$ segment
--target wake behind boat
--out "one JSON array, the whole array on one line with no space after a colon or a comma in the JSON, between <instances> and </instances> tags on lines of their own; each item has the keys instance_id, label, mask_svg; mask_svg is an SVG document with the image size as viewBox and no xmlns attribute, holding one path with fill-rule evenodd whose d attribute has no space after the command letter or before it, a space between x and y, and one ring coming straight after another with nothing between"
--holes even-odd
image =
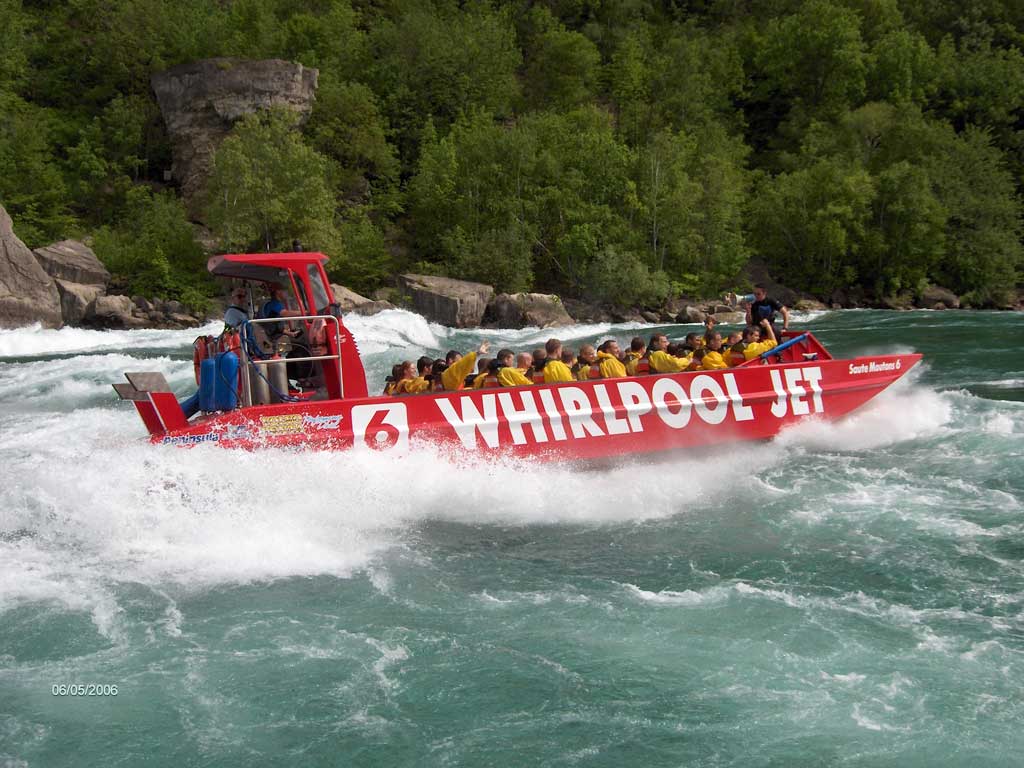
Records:
<instances>
[{"instance_id":1,"label":"wake behind boat","mask_svg":"<svg viewBox=\"0 0 1024 768\"><path fill-rule=\"evenodd\" d=\"M785 426L809 418L835 420L858 408L903 375L922 358L917 354L883 355L836 360L810 332L787 332L779 346L730 369L645 375L528 386L429 393L405 397L369 396L359 348L346 328L323 267L328 258L321 253L229 254L211 258L208 266L213 275L271 286L288 285L300 309L289 314L288 322L297 328L294 337L271 339L266 330L280 319L250 320L218 337L196 340L196 369L199 391L180 403L160 373L126 373L127 383L113 385L121 398L134 403L154 443L177 445L215 443L227 447L297 446L337 450L406 451L421 443L474 452L575 459L614 457L773 437Z\"/></svg>"}]
</instances>

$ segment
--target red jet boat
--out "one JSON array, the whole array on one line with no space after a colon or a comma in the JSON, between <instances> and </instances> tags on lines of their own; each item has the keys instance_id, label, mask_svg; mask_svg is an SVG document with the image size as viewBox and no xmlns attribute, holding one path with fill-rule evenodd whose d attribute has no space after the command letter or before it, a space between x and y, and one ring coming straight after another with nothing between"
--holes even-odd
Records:
<instances>
[{"instance_id":1,"label":"red jet boat","mask_svg":"<svg viewBox=\"0 0 1024 768\"><path fill-rule=\"evenodd\" d=\"M250 449L266 446L291 446L341 450L405 451L421 443L450 446L454 450L572 459L589 459L649 453L735 441L771 438L787 425L810 419L835 420L853 411L901 377L922 358L919 354L879 355L835 360L810 332L787 332L775 350L727 370L688 372L508 388L440 392L404 397L370 396L358 346L346 328L323 267L328 258L321 253L225 254L211 258L207 267L216 276L289 289L301 314L287 319L293 333L271 342L264 327L281 320L251 320L238 331L197 339L195 360L199 392L180 403L161 373L126 373L127 383L113 385L120 397L133 402L155 444L192 446L203 443Z\"/></svg>"}]
</instances>

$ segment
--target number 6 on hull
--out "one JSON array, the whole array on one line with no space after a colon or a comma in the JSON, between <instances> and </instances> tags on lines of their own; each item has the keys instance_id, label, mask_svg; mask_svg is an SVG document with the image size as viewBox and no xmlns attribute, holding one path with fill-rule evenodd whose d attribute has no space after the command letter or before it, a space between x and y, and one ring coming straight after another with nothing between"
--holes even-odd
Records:
<instances>
[{"instance_id":1,"label":"number 6 on hull","mask_svg":"<svg viewBox=\"0 0 1024 768\"><path fill-rule=\"evenodd\" d=\"M407 411L404 402L384 405L360 405L352 408L351 417L354 450L407 450L409 445L409 432Z\"/></svg>"}]
</instances>

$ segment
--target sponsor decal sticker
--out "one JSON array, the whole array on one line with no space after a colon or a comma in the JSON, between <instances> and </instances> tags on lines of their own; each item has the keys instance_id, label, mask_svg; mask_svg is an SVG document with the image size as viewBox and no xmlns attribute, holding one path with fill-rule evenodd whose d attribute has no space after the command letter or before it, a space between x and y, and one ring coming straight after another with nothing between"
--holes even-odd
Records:
<instances>
[{"instance_id":1,"label":"sponsor decal sticker","mask_svg":"<svg viewBox=\"0 0 1024 768\"><path fill-rule=\"evenodd\" d=\"M275 436L299 434L303 432L303 415L300 413L295 413L259 417L262 431L268 435Z\"/></svg>"},{"instance_id":2,"label":"sponsor decal sticker","mask_svg":"<svg viewBox=\"0 0 1024 768\"><path fill-rule=\"evenodd\" d=\"M192 445L209 442L216 442L220 440L220 435L217 433L208 433L172 436L165 436L160 443L163 445Z\"/></svg>"},{"instance_id":3,"label":"sponsor decal sticker","mask_svg":"<svg viewBox=\"0 0 1024 768\"><path fill-rule=\"evenodd\" d=\"M849 366L849 374L856 375L897 371L901 369L902 361L898 359L895 361L886 361L882 362L872 361L868 363L856 364L851 363Z\"/></svg>"},{"instance_id":4,"label":"sponsor decal sticker","mask_svg":"<svg viewBox=\"0 0 1024 768\"><path fill-rule=\"evenodd\" d=\"M241 440L250 439L253 435L252 430L248 424L230 424L226 426L224 437L225 440Z\"/></svg>"},{"instance_id":5,"label":"sponsor decal sticker","mask_svg":"<svg viewBox=\"0 0 1024 768\"><path fill-rule=\"evenodd\" d=\"M315 431L334 430L339 429L343 417L340 413L335 415L303 415L303 425Z\"/></svg>"}]
</instances>

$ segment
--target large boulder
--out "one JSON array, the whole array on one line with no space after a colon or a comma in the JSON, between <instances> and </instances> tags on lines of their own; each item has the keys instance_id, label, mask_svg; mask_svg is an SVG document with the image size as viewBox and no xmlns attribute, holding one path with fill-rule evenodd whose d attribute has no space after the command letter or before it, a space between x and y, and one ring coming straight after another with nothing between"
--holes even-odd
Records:
<instances>
[{"instance_id":1,"label":"large boulder","mask_svg":"<svg viewBox=\"0 0 1024 768\"><path fill-rule=\"evenodd\" d=\"M793 307L794 310L802 312L818 311L828 309L828 307L822 302L812 298L802 298L797 301Z\"/></svg>"},{"instance_id":2,"label":"large boulder","mask_svg":"<svg viewBox=\"0 0 1024 768\"><path fill-rule=\"evenodd\" d=\"M880 307L893 310L909 310L914 306L913 296L908 292L898 294L894 294L882 297L878 302Z\"/></svg>"},{"instance_id":3,"label":"large boulder","mask_svg":"<svg viewBox=\"0 0 1024 768\"><path fill-rule=\"evenodd\" d=\"M488 304L485 319L488 325L504 328L518 328L529 326L542 328L571 325L576 324L557 295L533 293L520 293L510 294L502 293L494 297Z\"/></svg>"},{"instance_id":4,"label":"large boulder","mask_svg":"<svg viewBox=\"0 0 1024 768\"><path fill-rule=\"evenodd\" d=\"M394 305L387 301L383 300L372 300L358 305L351 310L354 314L366 316L374 315L382 311L396 309Z\"/></svg>"},{"instance_id":5,"label":"large boulder","mask_svg":"<svg viewBox=\"0 0 1024 768\"><path fill-rule=\"evenodd\" d=\"M368 316L390 309L395 309L394 305L385 300L374 300L361 295L344 286L332 283L331 288L335 301L343 312L352 312L356 314Z\"/></svg>"},{"instance_id":6,"label":"large boulder","mask_svg":"<svg viewBox=\"0 0 1024 768\"><path fill-rule=\"evenodd\" d=\"M111 276L109 272L96 256L92 249L79 241L65 240L34 250L35 258L46 272L55 279L85 285L95 285L105 287L109 283Z\"/></svg>"},{"instance_id":7,"label":"large boulder","mask_svg":"<svg viewBox=\"0 0 1024 768\"><path fill-rule=\"evenodd\" d=\"M55 278L55 283L59 292L63 322L68 325L78 325L85 319L89 305L97 298L106 294L104 285L78 283Z\"/></svg>"},{"instance_id":8,"label":"large boulder","mask_svg":"<svg viewBox=\"0 0 1024 768\"><path fill-rule=\"evenodd\" d=\"M924 290L919 298L917 305L921 307L932 308L937 305L941 305L945 308L952 309L956 309L960 308L960 302L958 296L948 289L934 285L929 285Z\"/></svg>"},{"instance_id":9,"label":"large boulder","mask_svg":"<svg viewBox=\"0 0 1024 768\"><path fill-rule=\"evenodd\" d=\"M331 289L336 303L338 303L341 310L345 312L351 311L360 305L370 303L372 300L355 292L344 286L337 284L331 284Z\"/></svg>"},{"instance_id":10,"label":"large boulder","mask_svg":"<svg viewBox=\"0 0 1024 768\"><path fill-rule=\"evenodd\" d=\"M319 71L282 60L247 60L216 58L187 63L152 75L151 82L172 143L173 161L172 173L181 185L182 193L191 214L198 219L202 193L210 168L213 154L238 120L245 115L274 108L285 108L298 113L300 122L307 119L312 109Z\"/></svg>"},{"instance_id":11,"label":"large boulder","mask_svg":"<svg viewBox=\"0 0 1024 768\"><path fill-rule=\"evenodd\" d=\"M414 274L404 274L397 277L399 290L406 297L413 308L428 319L450 327L462 328L479 326L489 301L495 290L489 285L443 277Z\"/></svg>"},{"instance_id":12,"label":"large boulder","mask_svg":"<svg viewBox=\"0 0 1024 768\"><path fill-rule=\"evenodd\" d=\"M713 314L716 324L737 325L746 323L746 316L745 312L732 311L728 312L717 312Z\"/></svg>"},{"instance_id":13,"label":"large boulder","mask_svg":"<svg viewBox=\"0 0 1024 768\"><path fill-rule=\"evenodd\" d=\"M103 328L128 328L141 326L145 323L136 318L133 313L135 305L129 296L117 295L119 296L100 296L94 299L87 307L84 319L88 324Z\"/></svg>"},{"instance_id":14,"label":"large boulder","mask_svg":"<svg viewBox=\"0 0 1024 768\"><path fill-rule=\"evenodd\" d=\"M686 304L676 316L676 322L684 324L704 323L708 315L696 305Z\"/></svg>"},{"instance_id":15,"label":"large boulder","mask_svg":"<svg viewBox=\"0 0 1024 768\"><path fill-rule=\"evenodd\" d=\"M599 323L612 322L611 312L602 305L585 302L577 299L567 298L562 302L566 311L575 322L592 323Z\"/></svg>"},{"instance_id":16,"label":"large boulder","mask_svg":"<svg viewBox=\"0 0 1024 768\"><path fill-rule=\"evenodd\" d=\"M0 327L16 327L37 322L47 327L59 328L62 324L62 315L58 290L53 280L38 263L32 252L14 233L12 220L4 208L0 205Z\"/></svg>"}]
</instances>

